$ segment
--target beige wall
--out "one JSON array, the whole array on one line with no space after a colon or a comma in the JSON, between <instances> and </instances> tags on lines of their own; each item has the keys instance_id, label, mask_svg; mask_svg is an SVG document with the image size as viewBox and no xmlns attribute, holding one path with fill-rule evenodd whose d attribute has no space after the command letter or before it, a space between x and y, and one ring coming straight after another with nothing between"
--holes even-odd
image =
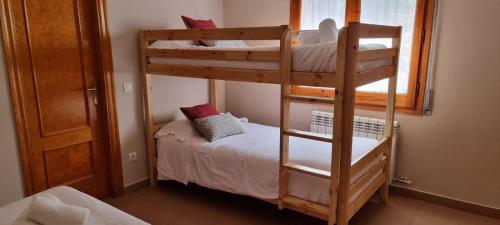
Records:
<instances>
[{"instance_id":1,"label":"beige wall","mask_svg":"<svg viewBox=\"0 0 500 225\"><path fill-rule=\"evenodd\" d=\"M0 38L0 47L1 49L0 54L0 120L2 124L0 127L0 183L0 206L4 205L12 201L22 198L24 193L23 189L21 171L18 151L14 117L11 103L9 87L9 82L5 64L2 40Z\"/></svg>"},{"instance_id":2,"label":"beige wall","mask_svg":"<svg viewBox=\"0 0 500 225\"><path fill-rule=\"evenodd\" d=\"M216 24L222 25L223 19L223 11L222 0L150 0L146 1L128 0L108 0L109 20L112 42L118 115L124 178L124 185L132 184L147 177L147 169L145 148L141 82L139 75L137 44L137 33L139 29L178 28L185 28L179 15L185 15L197 18L212 18ZM178 107L182 105L190 105L208 102L208 90L207 81L203 80L169 77L153 77L153 92L154 112L159 121L174 119L181 116ZM129 94L123 93L123 85L126 81L134 85L134 91ZM128 162L128 156L129 152L137 152L139 159L135 162Z\"/></svg>"},{"instance_id":3,"label":"beige wall","mask_svg":"<svg viewBox=\"0 0 500 225\"><path fill-rule=\"evenodd\" d=\"M500 1L496 0L471 1L467 0L441 0L438 10L440 34L436 39L435 98L433 115L429 117L412 116L399 114L395 118L401 122L401 131L397 164L397 175L408 177L415 182L410 188L471 202L500 208L500 100L500 27L496 21L500 21ZM279 85L261 85L232 82L226 82L226 109L236 115L249 117L251 121L274 125L279 125ZM288 0L264 1L224 0L224 22L226 26L253 26L287 24L288 20ZM292 126L303 129L308 129L310 111L314 109L327 110L329 109L295 105L292 109ZM357 111L358 115L381 117L381 113L365 111Z\"/></svg>"}]
</instances>

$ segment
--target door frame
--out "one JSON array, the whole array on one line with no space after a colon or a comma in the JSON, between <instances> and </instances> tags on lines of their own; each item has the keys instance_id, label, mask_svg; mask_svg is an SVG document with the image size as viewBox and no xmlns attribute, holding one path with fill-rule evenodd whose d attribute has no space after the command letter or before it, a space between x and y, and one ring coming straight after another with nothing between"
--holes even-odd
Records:
<instances>
[{"instance_id":1,"label":"door frame","mask_svg":"<svg viewBox=\"0 0 500 225\"><path fill-rule=\"evenodd\" d=\"M115 95L113 66L111 44L111 40L109 30L106 0L95 0L90 3L94 20L94 24L97 30L96 37L97 42L98 66L99 71L96 77L101 95L99 100L103 103L100 108L100 114L105 116L103 125L106 127L106 137L107 157L109 164L108 168L110 191L113 198L124 194L122 166L116 103ZM34 194L34 190L32 184L32 168L30 163L31 159L30 153L31 149L28 130L20 77L20 69L16 62L16 56L21 53L15 48L14 20L11 13L10 0L0 0L0 19L4 49L4 56L9 79L9 83L18 139L18 147L20 155L24 183L25 197Z\"/></svg>"}]
</instances>

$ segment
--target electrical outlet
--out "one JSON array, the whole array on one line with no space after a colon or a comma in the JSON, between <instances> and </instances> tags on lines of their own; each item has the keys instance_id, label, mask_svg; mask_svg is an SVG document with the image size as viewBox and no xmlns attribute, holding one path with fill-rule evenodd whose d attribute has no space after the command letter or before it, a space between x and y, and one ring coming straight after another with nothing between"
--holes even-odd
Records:
<instances>
[{"instance_id":1,"label":"electrical outlet","mask_svg":"<svg viewBox=\"0 0 500 225\"><path fill-rule=\"evenodd\" d=\"M129 160L129 162L132 162L137 160L137 153L135 152L130 153L128 154Z\"/></svg>"},{"instance_id":2,"label":"electrical outlet","mask_svg":"<svg viewBox=\"0 0 500 225\"><path fill-rule=\"evenodd\" d=\"M123 89L126 94L127 92L127 94L132 92L133 90L133 84L129 82L127 82L123 84Z\"/></svg>"}]
</instances>

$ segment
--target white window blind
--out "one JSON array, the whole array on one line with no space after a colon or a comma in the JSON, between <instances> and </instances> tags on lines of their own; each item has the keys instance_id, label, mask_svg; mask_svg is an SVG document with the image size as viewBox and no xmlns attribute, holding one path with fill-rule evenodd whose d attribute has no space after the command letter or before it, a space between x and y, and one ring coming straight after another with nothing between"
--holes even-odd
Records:
<instances>
[{"instance_id":1,"label":"white window blind","mask_svg":"<svg viewBox=\"0 0 500 225\"><path fill-rule=\"evenodd\" d=\"M413 33L415 21L416 6L417 0L361 0L361 22L366 23L399 26L403 26L400 58L398 76L397 93L402 94L406 94L408 90L408 86L411 60L411 55L413 40ZM320 22L326 18L331 18L337 21L337 26L343 26L345 22L346 0L302 0L301 23L301 29L317 29ZM387 92L387 80L383 80L360 87L356 90L371 92ZM379 43L384 44L389 47L391 43L390 39L363 39L360 44L373 43Z\"/></svg>"},{"instance_id":2,"label":"white window blind","mask_svg":"<svg viewBox=\"0 0 500 225\"><path fill-rule=\"evenodd\" d=\"M346 0L302 0L301 13L301 30L305 30L318 29L320 22L326 18L331 18L335 20L338 26L342 27L345 23Z\"/></svg>"}]
</instances>

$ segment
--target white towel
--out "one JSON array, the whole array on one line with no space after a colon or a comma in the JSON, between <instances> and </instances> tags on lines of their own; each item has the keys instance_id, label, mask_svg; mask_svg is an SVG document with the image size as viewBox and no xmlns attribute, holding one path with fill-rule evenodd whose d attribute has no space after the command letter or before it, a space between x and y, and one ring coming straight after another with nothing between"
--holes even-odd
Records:
<instances>
[{"instance_id":1,"label":"white towel","mask_svg":"<svg viewBox=\"0 0 500 225\"><path fill-rule=\"evenodd\" d=\"M60 201L60 199L52 195L45 194L43 195L39 195L34 198L29 207L26 216L30 219L44 225L85 225L87 218L89 214L89 209L75 206L68 205Z\"/></svg>"},{"instance_id":2,"label":"white towel","mask_svg":"<svg viewBox=\"0 0 500 225\"><path fill-rule=\"evenodd\" d=\"M324 20L319 24L319 29L320 43L335 42L338 40L338 30L336 24L336 22L332 19L328 18Z\"/></svg>"}]
</instances>

